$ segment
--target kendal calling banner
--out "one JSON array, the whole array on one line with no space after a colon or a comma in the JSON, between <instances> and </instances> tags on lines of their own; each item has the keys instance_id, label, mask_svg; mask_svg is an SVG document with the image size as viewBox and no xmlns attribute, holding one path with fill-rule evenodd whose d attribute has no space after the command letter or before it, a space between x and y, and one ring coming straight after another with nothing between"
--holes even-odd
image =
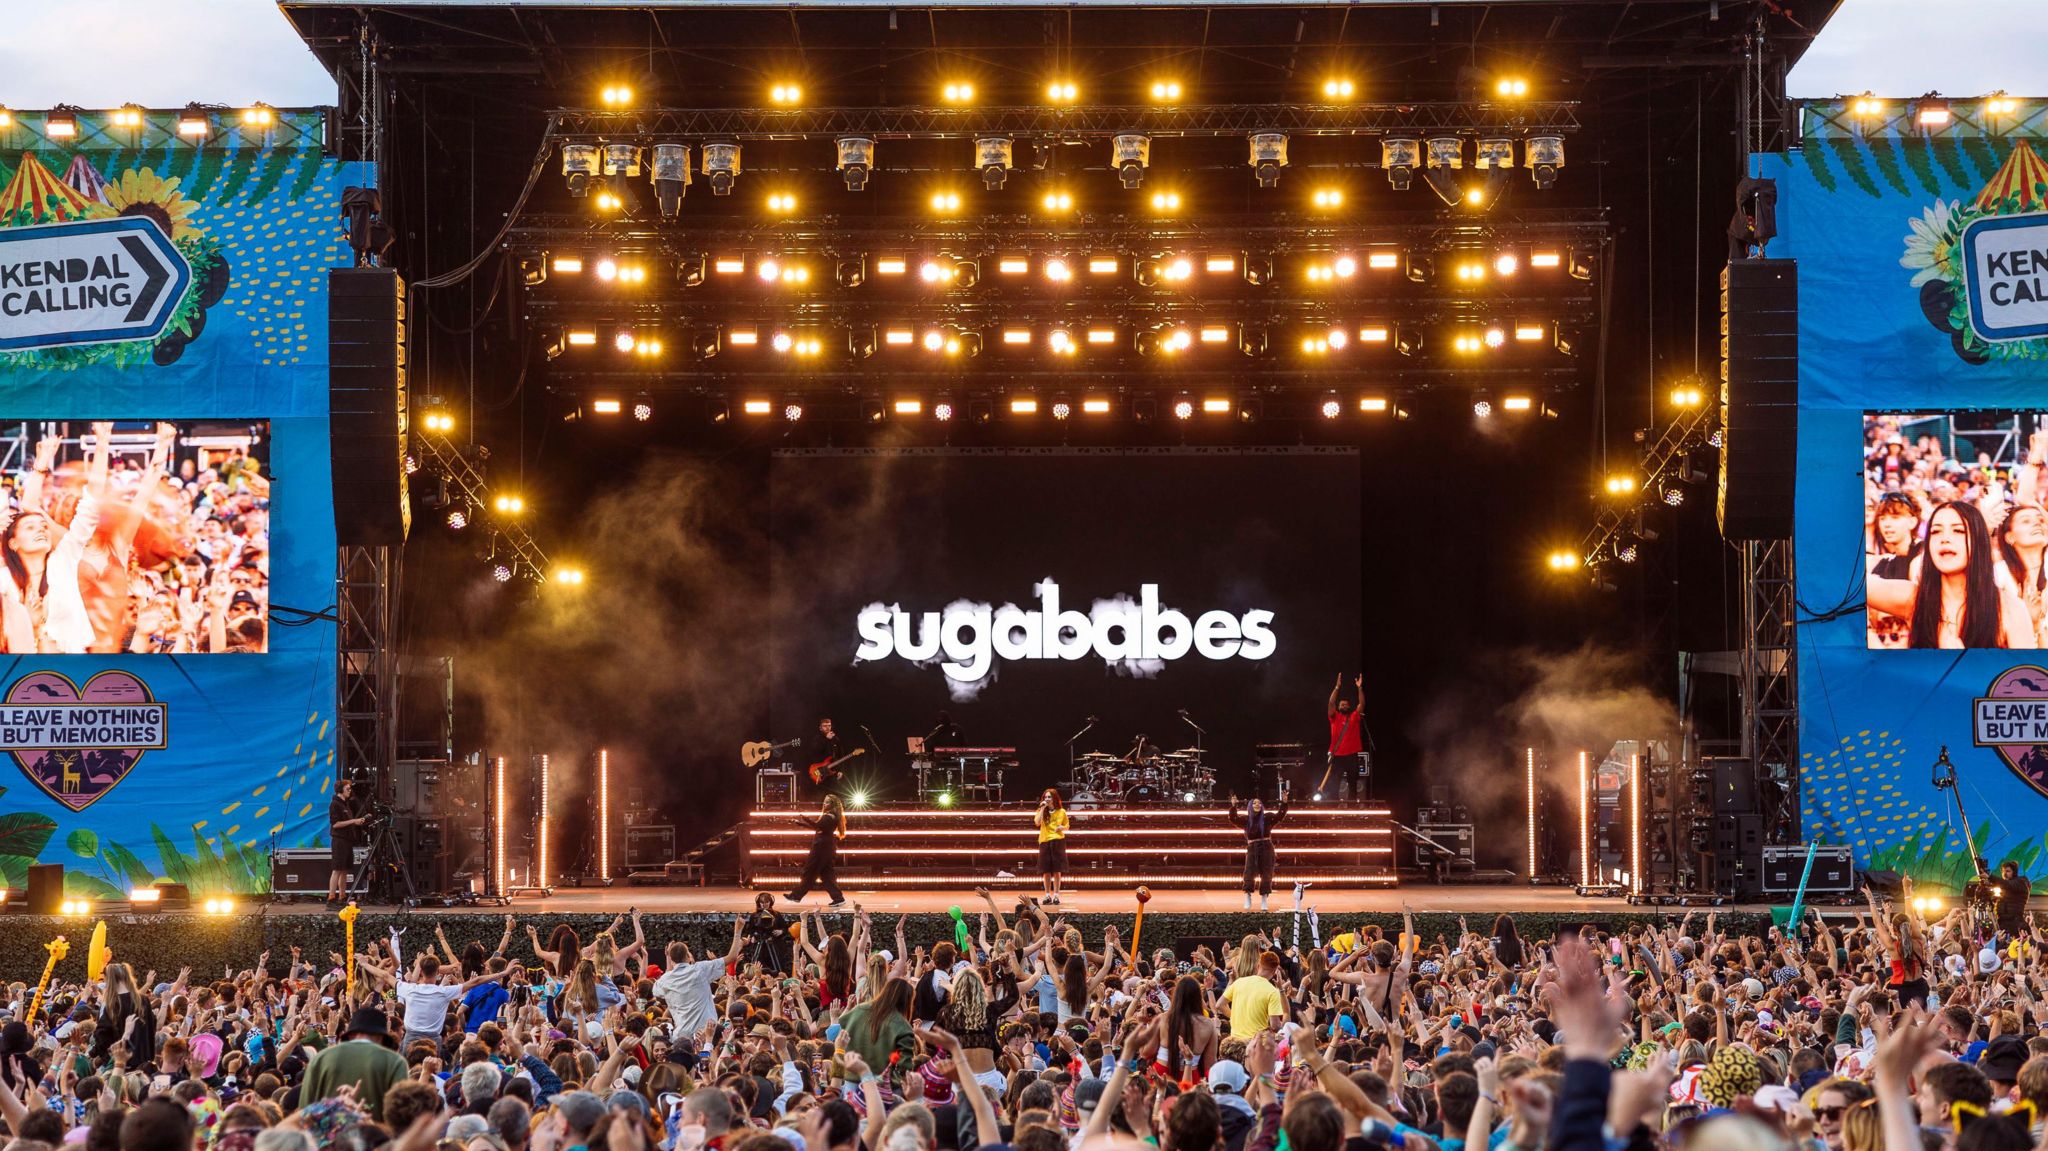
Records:
<instances>
[{"instance_id":1,"label":"kendal calling banner","mask_svg":"<svg viewBox=\"0 0 2048 1151\"><path fill-rule=\"evenodd\" d=\"M70 895L122 899L129 887L166 877L200 893L266 890L270 849L320 843L333 766L335 626L304 615L331 607L336 550L329 481L326 270L350 262L338 208L343 185L371 183L369 171L325 153L319 112L281 112L263 132L223 123L201 141L177 136L172 117L151 114L144 129L117 129L84 112L75 140L53 141L20 117L0 132L0 702L0 882L19 890L31 863L64 863Z\"/></svg>"},{"instance_id":2,"label":"kendal calling banner","mask_svg":"<svg viewBox=\"0 0 2048 1151\"><path fill-rule=\"evenodd\" d=\"M1800 370L1796 540L1803 825L1806 838L1851 845L1860 864L1954 885L1969 877L1973 853L2048 877L2048 511L2048 157L2040 103L2022 103L2026 110L1988 130L1971 115L1930 136L1904 124L1861 131L1830 109L1808 107L1800 150L1753 158L1754 174L1777 180L1780 236L1768 252L1800 264ZM1945 748L1956 769L1955 790L1936 787L1934 766Z\"/></svg>"}]
</instances>

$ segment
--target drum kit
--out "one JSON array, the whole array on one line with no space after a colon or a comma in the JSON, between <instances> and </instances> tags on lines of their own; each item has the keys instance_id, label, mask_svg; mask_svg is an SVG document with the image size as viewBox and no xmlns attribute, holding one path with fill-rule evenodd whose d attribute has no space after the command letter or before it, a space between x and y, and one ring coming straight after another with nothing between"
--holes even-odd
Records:
<instances>
[{"instance_id":1,"label":"drum kit","mask_svg":"<svg viewBox=\"0 0 2048 1151\"><path fill-rule=\"evenodd\" d=\"M1205 763L1203 749L1197 746L1164 753L1142 742L1124 757L1102 752L1089 752L1078 757L1074 763L1073 803L1092 802L1134 804L1181 802L1196 803L1213 801L1216 790L1216 771Z\"/></svg>"}]
</instances>

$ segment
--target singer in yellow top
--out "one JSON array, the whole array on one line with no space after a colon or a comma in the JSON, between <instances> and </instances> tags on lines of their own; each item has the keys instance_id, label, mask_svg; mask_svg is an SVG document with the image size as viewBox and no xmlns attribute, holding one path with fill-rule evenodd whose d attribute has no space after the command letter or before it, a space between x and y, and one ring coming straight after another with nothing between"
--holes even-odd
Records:
<instances>
[{"instance_id":1,"label":"singer in yellow top","mask_svg":"<svg viewBox=\"0 0 2048 1151\"><path fill-rule=\"evenodd\" d=\"M1044 902L1059 905L1062 878L1066 863L1066 836L1071 820L1057 789L1047 788L1034 815L1034 823L1037 828Z\"/></svg>"}]
</instances>

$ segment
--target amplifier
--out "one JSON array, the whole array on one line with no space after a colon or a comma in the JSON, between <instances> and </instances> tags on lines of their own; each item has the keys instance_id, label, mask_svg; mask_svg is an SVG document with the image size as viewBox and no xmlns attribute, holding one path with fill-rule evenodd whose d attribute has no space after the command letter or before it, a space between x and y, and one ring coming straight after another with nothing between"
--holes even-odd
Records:
<instances>
[{"instance_id":1,"label":"amplifier","mask_svg":"<svg viewBox=\"0 0 2048 1151\"><path fill-rule=\"evenodd\" d=\"M764 770L757 773L756 804L766 806L772 805L791 806L796 805L795 775L793 771Z\"/></svg>"},{"instance_id":2,"label":"amplifier","mask_svg":"<svg viewBox=\"0 0 2048 1151\"><path fill-rule=\"evenodd\" d=\"M1815 849L1812 871L1807 882L1807 892L1839 893L1855 890L1855 870L1851 849L1845 845L1824 845ZM1807 849L1803 846L1764 846L1762 850L1762 889L1768 892L1796 892L1805 867Z\"/></svg>"},{"instance_id":3,"label":"amplifier","mask_svg":"<svg viewBox=\"0 0 2048 1151\"><path fill-rule=\"evenodd\" d=\"M1419 823L1416 828L1418 832L1455 853L1450 865L1460 868L1471 868L1474 863L1474 825L1470 823L1445 824ZM1412 836L1410 840L1413 856L1413 863L1418 866L1431 866L1438 858L1437 851Z\"/></svg>"},{"instance_id":4,"label":"amplifier","mask_svg":"<svg viewBox=\"0 0 2048 1151\"><path fill-rule=\"evenodd\" d=\"M396 762L394 774L396 808L420 817L433 817L441 815L440 798L442 777L447 765L441 760L400 759Z\"/></svg>"},{"instance_id":5,"label":"amplifier","mask_svg":"<svg viewBox=\"0 0 2048 1151\"><path fill-rule=\"evenodd\" d=\"M331 871L331 851L327 848L310 849L279 849L271 852L271 894L275 896L315 896L327 893Z\"/></svg>"},{"instance_id":6,"label":"amplifier","mask_svg":"<svg viewBox=\"0 0 2048 1151\"><path fill-rule=\"evenodd\" d=\"M672 825L629 825L625 828L624 865L628 872L660 869L675 858L675 833Z\"/></svg>"}]
</instances>

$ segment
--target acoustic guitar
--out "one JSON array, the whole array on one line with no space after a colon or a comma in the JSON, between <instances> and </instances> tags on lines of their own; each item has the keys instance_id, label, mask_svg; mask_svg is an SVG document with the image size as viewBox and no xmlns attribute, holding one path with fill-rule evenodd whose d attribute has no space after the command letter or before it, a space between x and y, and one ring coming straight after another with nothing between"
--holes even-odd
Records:
<instances>
[{"instance_id":1,"label":"acoustic guitar","mask_svg":"<svg viewBox=\"0 0 2048 1151\"><path fill-rule=\"evenodd\" d=\"M753 768L770 759L777 753L800 745L802 741L801 738L779 743L772 743L765 741L752 741L743 744L741 751L743 766Z\"/></svg>"}]
</instances>

